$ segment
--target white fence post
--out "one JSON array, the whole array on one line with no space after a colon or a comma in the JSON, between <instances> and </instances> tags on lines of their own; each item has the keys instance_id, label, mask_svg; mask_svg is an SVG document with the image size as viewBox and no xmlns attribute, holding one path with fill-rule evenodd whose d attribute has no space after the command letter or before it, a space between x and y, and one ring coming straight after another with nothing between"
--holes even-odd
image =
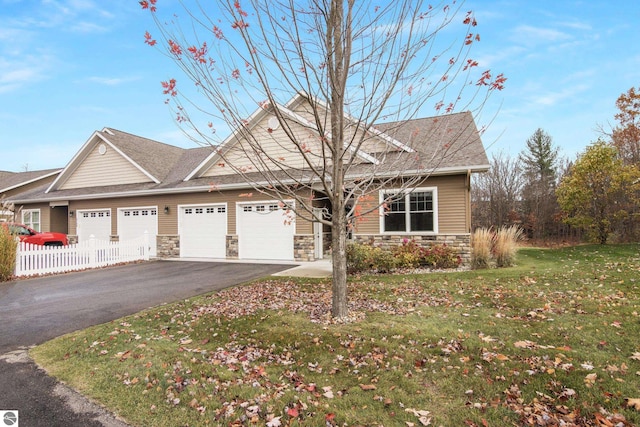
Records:
<instances>
[{"instance_id":1,"label":"white fence post","mask_svg":"<svg viewBox=\"0 0 640 427\"><path fill-rule=\"evenodd\" d=\"M95 237L92 233L89 237L89 268L94 268L97 266L96 259L96 242Z\"/></svg>"},{"instance_id":2,"label":"white fence post","mask_svg":"<svg viewBox=\"0 0 640 427\"><path fill-rule=\"evenodd\" d=\"M142 255L144 260L148 261L150 257L149 238L149 233L146 229L144 232L143 245L143 251Z\"/></svg>"}]
</instances>

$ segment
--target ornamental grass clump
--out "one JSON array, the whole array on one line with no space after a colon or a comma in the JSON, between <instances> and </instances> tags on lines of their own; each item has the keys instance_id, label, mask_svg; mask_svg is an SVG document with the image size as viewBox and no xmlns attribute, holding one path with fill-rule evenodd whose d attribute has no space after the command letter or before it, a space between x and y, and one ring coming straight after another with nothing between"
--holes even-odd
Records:
<instances>
[{"instance_id":1,"label":"ornamental grass clump","mask_svg":"<svg viewBox=\"0 0 640 427\"><path fill-rule=\"evenodd\" d=\"M0 224L0 282L8 281L13 277L15 266L17 250L17 244L15 238L10 233L8 229Z\"/></svg>"},{"instance_id":2,"label":"ornamental grass clump","mask_svg":"<svg viewBox=\"0 0 640 427\"><path fill-rule=\"evenodd\" d=\"M522 229L514 225L508 227L504 226L499 229L495 235L493 249L497 267L508 267L513 265L517 251L517 245L522 236Z\"/></svg>"},{"instance_id":3,"label":"ornamental grass clump","mask_svg":"<svg viewBox=\"0 0 640 427\"><path fill-rule=\"evenodd\" d=\"M482 269L489 268L491 262L493 241L494 235L490 229L486 228L479 228L474 231L471 238L471 267L474 269Z\"/></svg>"}]
</instances>

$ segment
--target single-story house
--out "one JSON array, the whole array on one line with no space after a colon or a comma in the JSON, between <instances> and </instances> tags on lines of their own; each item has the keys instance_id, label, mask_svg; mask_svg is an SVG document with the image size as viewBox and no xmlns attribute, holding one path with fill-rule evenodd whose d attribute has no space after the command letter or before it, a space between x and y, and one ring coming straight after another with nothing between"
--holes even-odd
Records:
<instances>
[{"instance_id":1,"label":"single-story house","mask_svg":"<svg viewBox=\"0 0 640 427\"><path fill-rule=\"evenodd\" d=\"M211 147L181 148L110 128L94 132L53 181L10 197L23 214L38 215L43 230L67 231L71 241L83 241L92 235L99 239L121 240L138 237L146 230L152 238L151 256L164 257L309 261L321 258L328 248L327 228L294 214L283 220L283 203L289 203L253 190L246 177L229 168L220 160L222 152L242 167L242 149L233 154L232 148L241 144L243 132L234 132L216 151ZM356 154L359 162L350 173L371 173L369 168L374 162L379 170L400 182L405 174L421 178L407 195L380 209L374 206L394 191L393 185L363 203L375 207L353 226L352 239L386 245L399 244L408 237L426 245L443 241L460 248L463 255L469 253L471 223L470 200L470 177L472 173L486 171L489 163L471 112L465 112L402 122L380 124L371 130L368 142ZM248 119L244 130L262 131L269 137L262 143L272 159L282 158L279 130L272 109L262 106ZM298 93L290 102L277 108L290 122L289 130L299 126L301 138L309 136L312 121L309 117L308 97ZM402 171L383 167L386 163L405 166ZM319 187L315 199L322 203ZM249 169L252 160L246 159Z\"/></svg>"},{"instance_id":2,"label":"single-story house","mask_svg":"<svg viewBox=\"0 0 640 427\"><path fill-rule=\"evenodd\" d=\"M8 199L22 193L29 192L44 185L52 183L55 178L62 169L52 169L48 170L44 170L17 172L0 171L0 221L21 221L37 231L41 230L41 223L40 218L37 214L32 216L30 213L15 212L11 207L12 203L8 203ZM63 227L66 231L66 222Z\"/></svg>"}]
</instances>

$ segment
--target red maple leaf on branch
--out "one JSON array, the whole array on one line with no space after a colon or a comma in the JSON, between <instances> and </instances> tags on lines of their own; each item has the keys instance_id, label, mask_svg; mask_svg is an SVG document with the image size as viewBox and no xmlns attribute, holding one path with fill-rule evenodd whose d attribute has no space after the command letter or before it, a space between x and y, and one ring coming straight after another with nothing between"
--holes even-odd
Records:
<instances>
[{"instance_id":1,"label":"red maple leaf on branch","mask_svg":"<svg viewBox=\"0 0 640 427\"><path fill-rule=\"evenodd\" d=\"M176 57L180 57L182 54L182 49L178 43L172 40L169 40L168 43L169 44L170 52L176 56Z\"/></svg>"},{"instance_id":2,"label":"red maple leaf on branch","mask_svg":"<svg viewBox=\"0 0 640 427\"><path fill-rule=\"evenodd\" d=\"M141 5L142 9L148 9L152 12L155 12L156 10L156 4L157 0L143 0L138 2Z\"/></svg>"},{"instance_id":3,"label":"red maple leaf on branch","mask_svg":"<svg viewBox=\"0 0 640 427\"><path fill-rule=\"evenodd\" d=\"M172 96L176 96L177 95L177 91L175 87L176 85L176 79L171 79L167 82L165 81L161 82L162 87L164 88L163 93L164 94L168 94Z\"/></svg>"},{"instance_id":4,"label":"red maple leaf on branch","mask_svg":"<svg viewBox=\"0 0 640 427\"><path fill-rule=\"evenodd\" d=\"M152 37L151 35L147 30L144 36L145 38L145 44L147 44L151 46L153 46L156 44L156 40L152 39Z\"/></svg>"}]
</instances>

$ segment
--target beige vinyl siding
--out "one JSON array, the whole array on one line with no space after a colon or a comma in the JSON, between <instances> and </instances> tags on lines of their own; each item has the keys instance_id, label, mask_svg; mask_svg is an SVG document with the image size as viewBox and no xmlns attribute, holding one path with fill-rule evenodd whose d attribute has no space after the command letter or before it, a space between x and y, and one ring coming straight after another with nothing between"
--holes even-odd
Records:
<instances>
[{"instance_id":1,"label":"beige vinyl siding","mask_svg":"<svg viewBox=\"0 0 640 427\"><path fill-rule=\"evenodd\" d=\"M48 202L46 203L30 204L15 206L15 221L19 223L22 221L22 216L20 212L30 210L39 210L40 214L40 231L51 231L51 209Z\"/></svg>"},{"instance_id":2,"label":"beige vinyl siding","mask_svg":"<svg viewBox=\"0 0 640 427\"><path fill-rule=\"evenodd\" d=\"M281 125L274 129L269 126L269 119L276 117L268 115L251 129L252 134L255 139L250 146L247 141L230 142L231 148L225 152L222 159L208 169L202 176L211 177L236 173L234 169L243 172L253 172L267 170L308 168L307 164L302 156ZM308 147L306 154L308 159L313 165L318 167L323 164L322 147L318 132L291 119L286 119L291 131L300 145ZM368 153L376 153L385 152L395 148L389 145L384 140L372 134L368 134L359 150ZM315 123L313 115L304 109L294 111L311 123ZM346 129L345 141L349 141L356 130L355 126ZM265 154L261 160L251 146L256 143ZM345 161L349 161L349 156L354 156L354 162L359 163L365 160L352 153L348 152ZM358 130L358 139L364 133ZM269 159L273 159L277 164L272 163Z\"/></svg>"},{"instance_id":3,"label":"beige vinyl siding","mask_svg":"<svg viewBox=\"0 0 640 427\"><path fill-rule=\"evenodd\" d=\"M268 121L271 116L267 116L263 121L255 126L251 131L253 136L256 140L250 144L246 141L238 141L224 154L224 158L219 161L203 174L203 176L210 177L235 173L234 168L246 173L266 170L289 169L298 169L308 167L302 155L281 126L270 130ZM321 147L317 133L293 121L289 121L291 130L300 144L308 146L307 156L314 165L318 166L322 165ZM264 153L264 156L258 157L252 146L257 144ZM271 158L278 164L272 163Z\"/></svg>"},{"instance_id":4,"label":"beige vinyl siding","mask_svg":"<svg viewBox=\"0 0 640 427\"><path fill-rule=\"evenodd\" d=\"M376 135L370 133L364 137L360 150L368 154L375 153L380 153L396 149L394 147ZM298 104L292 111L304 118L308 121L315 124L315 119L310 107L307 102ZM355 124L352 126L346 126L344 139L347 144L354 136L354 132L358 132L355 138L361 138L364 132L356 128ZM330 117L328 111L327 114L324 125L327 132L331 132L330 125ZM360 162L363 160L356 158L355 162ZM356 144L361 140L357 139L353 142Z\"/></svg>"},{"instance_id":5,"label":"beige vinyl siding","mask_svg":"<svg viewBox=\"0 0 640 427\"><path fill-rule=\"evenodd\" d=\"M102 144L97 144L89 154L73 172L69 178L63 183L60 189L66 189L113 185L117 185L137 183L152 182L152 180L110 146L105 144L106 150L105 154L100 154L99 149Z\"/></svg>"},{"instance_id":6,"label":"beige vinyl siding","mask_svg":"<svg viewBox=\"0 0 640 427\"><path fill-rule=\"evenodd\" d=\"M466 175L456 175L454 176L442 177L442 183L438 183L439 211L439 230L440 234L469 233L469 226L467 223L468 214L467 195Z\"/></svg>"},{"instance_id":7,"label":"beige vinyl siding","mask_svg":"<svg viewBox=\"0 0 640 427\"><path fill-rule=\"evenodd\" d=\"M151 196L128 197L98 200L76 201L70 201L69 211L87 210L111 208L112 229L111 234L116 235L117 208L148 206L157 206L158 212L158 235L178 235L178 205L227 203L227 212L228 234L236 234L236 202L259 202L263 200L274 200L251 190L239 190L222 192L215 191L211 192L205 191L194 193ZM312 234L312 223L298 217L296 221L296 234ZM76 215L70 219L69 234L76 234ZM252 197L240 197L240 194L253 193ZM169 206L169 214L164 213L165 206Z\"/></svg>"},{"instance_id":8,"label":"beige vinyl siding","mask_svg":"<svg viewBox=\"0 0 640 427\"><path fill-rule=\"evenodd\" d=\"M453 175L451 176L442 176L432 177L416 185L416 187L437 187L438 201L438 230L439 234L469 233L468 217L467 192L468 192L466 184L467 180L466 175ZM380 226L380 217L379 212L377 209L364 217L363 220L357 223L355 233L358 234L377 234L381 233ZM363 210L366 210L379 202L377 193L371 200L363 205Z\"/></svg>"}]
</instances>

